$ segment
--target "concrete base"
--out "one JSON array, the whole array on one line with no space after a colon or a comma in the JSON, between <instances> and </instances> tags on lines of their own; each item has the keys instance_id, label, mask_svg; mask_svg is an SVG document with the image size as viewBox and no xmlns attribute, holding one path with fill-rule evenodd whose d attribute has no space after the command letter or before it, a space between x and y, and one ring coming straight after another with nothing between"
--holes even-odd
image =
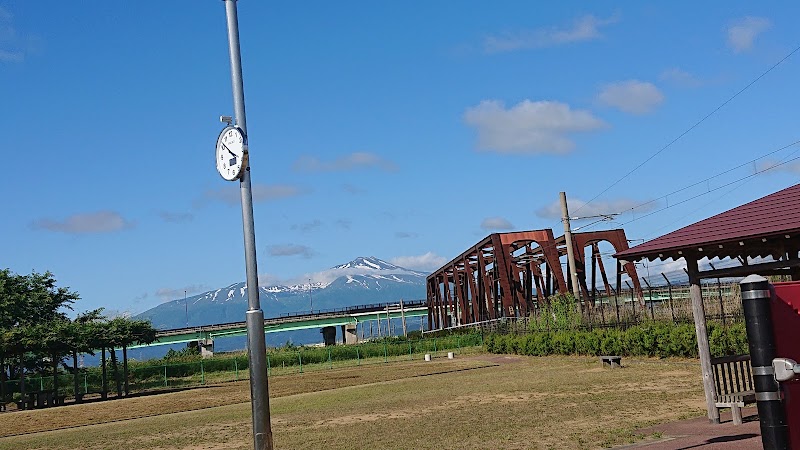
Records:
<instances>
[{"instance_id":1,"label":"concrete base","mask_svg":"<svg viewBox=\"0 0 800 450\"><path fill-rule=\"evenodd\" d=\"M205 359L205 358L209 358L213 357L213 350L214 346L213 339L206 339L198 342L200 350L201 357Z\"/></svg>"},{"instance_id":2,"label":"concrete base","mask_svg":"<svg viewBox=\"0 0 800 450\"><path fill-rule=\"evenodd\" d=\"M344 328L345 344L349 345L353 345L358 344L358 338L356 330L357 330L357 324L346 324Z\"/></svg>"},{"instance_id":3,"label":"concrete base","mask_svg":"<svg viewBox=\"0 0 800 450\"><path fill-rule=\"evenodd\" d=\"M325 346L330 346L336 344L336 326L327 326L322 328L320 332L323 336L323 341Z\"/></svg>"}]
</instances>

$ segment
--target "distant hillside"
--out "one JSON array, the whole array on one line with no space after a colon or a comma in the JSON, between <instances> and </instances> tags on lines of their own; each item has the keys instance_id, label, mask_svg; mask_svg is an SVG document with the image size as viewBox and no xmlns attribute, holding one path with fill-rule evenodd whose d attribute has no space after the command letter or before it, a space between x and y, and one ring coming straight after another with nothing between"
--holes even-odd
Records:
<instances>
[{"instance_id":1,"label":"distant hillside","mask_svg":"<svg viewBox=\"0 0 800 450\"><path fill-rule=\"evenodd\" d=\"M310 311L312 300L314 310L331 309L363 304L424 299L426 294L425 287L426 274L397 266L374 257L359 257L348 263L336 266L324 272L322 277L326 280L307 284L284 286L260 286L260 302L266 318L288 313L306 312ZM187 325L187 308L189 326L195 326L244 321L247 308L247 287L245 281L189 297L172 300L139 314L136 318L149 319L157 329L181 328ZM277 333L273 336L268 335L268 341L283 343L289 340L296 343L311 343L321 341L318 329L297 332Z\"/></svg>"}]
</instances>

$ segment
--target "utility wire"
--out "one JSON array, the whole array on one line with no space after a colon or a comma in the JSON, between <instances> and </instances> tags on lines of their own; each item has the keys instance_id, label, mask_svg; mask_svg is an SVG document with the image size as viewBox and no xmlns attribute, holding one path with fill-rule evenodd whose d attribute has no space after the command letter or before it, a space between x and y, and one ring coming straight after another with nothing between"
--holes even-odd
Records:
<instances>
[{"instance_id":1,"label":"utility wire","mask_svg":"<svg viewBox=\"0 0 800 450\"><path fill-rule=\"evenodd\" d=\"M743 180L749 179L762 173L796 160L800 159L800 156L788 160L761 170L756 171L756 172L709 190L689 198L657 210L651 212L625 222L623 225L625 225L673 207L679 205L724 188L732 185Z\"/></svg>"},{"instance_id":2,"label":"utility wire","mask_svg":"<svg viewBox=\"0 0 800 450\"><path fill-rule=\"evenodd\" d=\"M760 160L797 145L800 144L800 139L736 166L691 184L675 190L669 193L637 205L620 212L607 214L607 216L616 216L628 212L633 212L637 209L663 199L668 199L669 196L685 191L689 189L709 182L709 181L755 163ZM760 170L756 169L754 173L721 186L714 189L710 189L703 193L676 203L671 205L667 202L667 206L658 210L642 216L634 218L626 222L622 223L617 222L621 227L629 223L667 209L673 206L676 206L704 195L728 186L736 182L747 179L764 172L788 163L799 158L794 158L771 165ZM591 223L580 228L587 228L596 224L597 222ZM788 154L790 156L797 152L796 150Z\"/></svg>"},{"instance_id":3,"label":"utility wire","mask_svg":"<svg viewBox=\"0 0 800 450\"><path fill-rule=\"evenodd\" d=\"M702 184L726 174L747 166L767 157L784 150L800 144L800 139L756 158L704 179L676 190L657 198L653 199L630 208L632 210L637 209L660 200ZM763 170L768 170L778 165L773 165Z\"/></svg>"},{"instance_id":4,"label":"utility wire","mask_svg":"<svg viewBox=\"0 0 800 450\"><path fill-rule=\"evenodd\" d=\"M671 141L662 147L624 175L618 179L598 194L575 210L575 214L584 207L592 202L611 189L644 165L657 156L700 125L713 115L724 107L785 61L800 49L800 46L798 46L784 57L721 104Z\"/></svg>"}]
</instances>

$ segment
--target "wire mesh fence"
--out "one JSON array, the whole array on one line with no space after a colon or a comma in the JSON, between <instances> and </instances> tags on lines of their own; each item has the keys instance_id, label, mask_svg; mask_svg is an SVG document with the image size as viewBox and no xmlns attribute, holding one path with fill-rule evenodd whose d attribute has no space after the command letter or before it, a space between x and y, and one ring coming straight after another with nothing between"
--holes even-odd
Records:
<instances>
[{"instance_id":1,"label":"wire mesh fence","mask_svg":"<svg viewBox=\"0 0 800 450\"><path fill-rule=\"evenodd\" d=\"M365 342L354 345L340 345L324 347L301 347L276 349L267 352L267 376L278 376L308 372L380 364L401 361L423 360L425 354L430 354L432 358L443 357L450 351L467 351L483 345L482 334L460 334L419 340L387 339L376 342ZM131 362L128 367L127 386L128 393L178 388L250 379L247 354L236 354L218 355L212 358L181 361ZM120 390L124 392L125 381L121 365L116 372L107 367L107 379L104 387L101 367L81 368L78 374L58 374L58 395L64 397L77 397L84 399L101 396L103 392L112 397L117 395L117 379L119 379ZM1 404L15 402L19 408L24 401L22 393L31 398L40 393L53 391L55 384L54 376L24 377L24 388L19 379L5 381L6 398Z\"/></svg>"}]
</instances>

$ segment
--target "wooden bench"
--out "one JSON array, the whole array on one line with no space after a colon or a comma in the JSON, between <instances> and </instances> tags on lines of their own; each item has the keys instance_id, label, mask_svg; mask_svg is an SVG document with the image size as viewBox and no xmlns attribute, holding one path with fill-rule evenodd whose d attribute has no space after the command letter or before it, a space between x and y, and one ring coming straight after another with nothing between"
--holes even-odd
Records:
<instances>
[{"instance_id":1,"label":"wooden bench","mask_svg":"<svg viewBox=\"0 0 800 450\"><path fill-rule=\"evenodd\" d=\"M75 399L76 404L77 403L81 403L84 401L85 397L97 394L101 396L102 397L104 392L100 391L88 391L90 392L82 393L78 393Z\"/></svg>"},{"instance_id":2,"label":"wooden bench","mask_svg":"<svg viewBox=\"0 0 800 450\"><path fill-rule=\"evenodd\" d=\"M621 356L609 355L600 356L600 360L603 366L607 365L612 368L617 367L621 367Z\"/></svg>"},{"instance_id":3,"label":"wooden bench","mask_svg":"<svg viewBox=\"0 0 800 450\"><path fill-rule=\"evenodd\" d=\"M748 404L755 404L755 392L749 354L716 358L712 358L711 363L714 380L715 396L715 407L720 408L730 408L734 425L742 424L741 408Z\"/></svg>"}]
</instances>

